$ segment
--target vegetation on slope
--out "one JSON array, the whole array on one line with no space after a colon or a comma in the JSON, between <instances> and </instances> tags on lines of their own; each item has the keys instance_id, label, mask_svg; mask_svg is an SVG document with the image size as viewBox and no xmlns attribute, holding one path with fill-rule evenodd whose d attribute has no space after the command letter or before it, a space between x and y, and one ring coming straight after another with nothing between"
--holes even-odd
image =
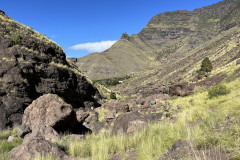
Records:
<instances>
[{"instance_id":1,"label":"vegetation on slope","mask_svg":"<svg viewBox=\"0 0 240 160\"><path fill-rule=\"evenodd\" d=\"M168 101L173 107L174 110L181 106L181 110L173 116L177 121L170 121L167 119L163 119L161 123L154 123L150 125L149 129L134 134L129 136L123 135L113 135L108 132L104 132L104 131L97 135L87 135L86 140L78 141L67 136L58 144L66 149L69 154L75 157L80 157L84 159L101 159L106 160L110 159L113 154L118 153L125 153L131 150L137 150L137 159L141 160L150 159L157 159L169 150L177 139L185 139L191 141L197 148L203 152L205 152L209 150L218 152L217 154L223 153L228 154L228 156L236 159L240 159L239 145L240 143L240 107L239 103L240 89L240 79L236 79L235 81L227 82L223 82L223 84L208 89L201 87L196 88L194 94L189 96L176 98ZM228 72L231 73L235 69L234 65L227 67ZM222 95L222 87L218 86L224 86L224 91L226 88L231 92L225 92ZM200 159L205 159L196 154L191 158ZM214 96L209 96L214 91Z\"/></svg>"},{"instance_id":2,"label":"vegetation on slope","mask_svg":"<svg viewBox=\"0 0 240 160\"><path fill-rule=\"evenodd\" d=\"M180 105L183 110L176 115L177 121L174 123L164 120L160 123L151 124L149 129L129 136L120 135L114 136L107 132L103 132L97 135L88 135L85 141L77 141L74 139L70 139L66 136L59 144L66 149L69 154L75 157L80 157L86 159L97 159L106 160L110 159L112 154L119 153L124 153L131 150L137 150L137 156L139 160L152 159L156 159L160 157L169 150L176 140L181 139L186 139L192 141L198 148L203 150L212 149L225 153L229 153L229 156L240 159L239 145L240 141L240 125L240 108L239 103L240 89L240 81L239 79L233 82L225 84L231 91L229 94L209 99L207 90L203 88L198 89L193 95L186 97L168 101L176 108ZM202 157L194 157L192 158L202 159Z\"/></svg>"},{"instance_id":3,"label":"vegetation on slope","mask_svg":"<svg viewBox=\"0 0 240 160\"><path fill-rule=\"evenodd\" d=\"M110 159L113 154L118 153L125 153L131 150L137 150L137 159L141 160L150 159L157 159L169 150L175 141L179 139L185 139L191 141L197 148L203 152L210 149L220 153L225 153L236 159L240 159L239 145L240 141L240 108L239 104L240 90L240 79L236 79L235 81L225 82L221 84L231 91L223 95L209 98L209 94L212 89L196 88L194 94L189 96L176 98L168 101L173 107L174 110L181 106L181 110L178 113L174 115L176 121L170 121L167 119L163 119L161 123L154 123L150 125L149 129L135 133L129 136L123 135L113 135L106 131L103 131L97 135L91 134L87 135L85 140L79 141L66 135L61 141L57 142L61 147L65 149L67 153L75 157L81 157L81 159L96 159L106 160ZM18 140L8 143L6 138L17 131L13 131L7 131L0 134L1 145L0 146L2 159L7 159L7 152L22 142ZM204 157L200 157L196 154L191 158L200 159L204 159ZM236 67L231 65L228 69L229 73ZM43 159L47 159L49 158L38 156ZM54 159L50 156L51 159Z\"/></svg>"}]
</instances>

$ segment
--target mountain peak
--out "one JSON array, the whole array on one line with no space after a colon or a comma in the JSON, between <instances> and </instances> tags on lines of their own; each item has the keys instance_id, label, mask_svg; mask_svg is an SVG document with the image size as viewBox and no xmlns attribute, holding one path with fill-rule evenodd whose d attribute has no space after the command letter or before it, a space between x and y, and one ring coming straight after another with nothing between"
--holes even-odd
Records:
<instances>
[{"instance_id":1,"label":"mountain peak","mask_svg":"<svg viewBox=\"0 0 240 160\"><path fill-rule=\"evenodd\" d=\"M129 35L125 32L124 32L121 37L121 39L124 39L129 40L130 39Z\"/></svg>"}]
</instances>

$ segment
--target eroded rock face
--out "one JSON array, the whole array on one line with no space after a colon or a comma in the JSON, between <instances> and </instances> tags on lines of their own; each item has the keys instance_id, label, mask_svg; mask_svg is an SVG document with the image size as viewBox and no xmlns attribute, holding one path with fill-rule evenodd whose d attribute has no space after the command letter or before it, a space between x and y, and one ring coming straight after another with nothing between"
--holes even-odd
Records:
<instances>
[{"instance_id":1,"label":"eroded rock face","mask_svg":"<svg viewBox=\"0 0 240 160\"><path fill-rule=\"evenodd\" d=\"M94 102L94 97L99 96L97 89L87 81L87 79L71 64L66 59L66 55L60 47L35 31L14 21L9 17L1 12L3 18L0 18L0 114L0 129L6 128L15 124L21 124L22 116L26 107L30 105L32 101L45 94L49 93L56 94L64 98L65 101L72 104L77 107L84 107L84 101ZM19 39L18 43L11 38L13 33L15 33Z\"/></svg>"},{"instance_id":2,"label":"eroded rock face","mask_svg":"<svg viewBox=\"0 0 240 160\"><path fill-rule=\"evenodd\" d=\"M51 94L47 94L40 97L36 100L34 100L30 106L28 106L24 112L22 123L26 126L29 126L32 131L35 128L39 128L43 126L49 126L53 128L57 131L59 132L63 132L69 130L74 132L78 132L80 129L81 125L78 121L75 112L70 104L68 104L61 100L59 96Z\"/></svg>"},{"instance_id":3,"label":"eroded rock face","mask_svg":"<svg viewBox=\"0 0 240 160\"><path fill-rule=\"evenodd\" d=\"M48 141L41 137L36 137L38 138L32 139L24 143L20 146L16 148L12 151L11 152L13 156L12 159L15 160L30 160L34 157L40 154L45 155L51 154L53 156L58 160L67 160L72 158L68 156L67 156L63 150L60 147L53 143L49 141Z\"/></svg>"}]
</instances>

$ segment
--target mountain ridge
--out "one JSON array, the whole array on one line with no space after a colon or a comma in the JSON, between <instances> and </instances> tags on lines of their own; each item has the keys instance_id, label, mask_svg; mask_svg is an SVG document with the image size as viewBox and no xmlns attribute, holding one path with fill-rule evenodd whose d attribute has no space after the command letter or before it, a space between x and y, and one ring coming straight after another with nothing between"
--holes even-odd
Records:
<instances>
[{"instance_id":1,"label":"mountain ridge","mask_svg":"<svg viewBox=\"0 0 240 160\"><path fill-rule=\"evenodd\" d=\"M92 80L119 77L124 76L128 74L135 73L150 69L160 65L160 60L165 58L172 54L177 54L181 55L210 40L222 32L238 25L240 21L237 17L239 13L239 0L225 0L207 7L199 8L192 11L182 10L167 12L155 15L139 33L128 36L125 32L122 36L114 45L105 51L94 55L93 59L91 54L78 59L77 65L81 71L82 71ZM106 60L99 61L98 59L102 59L105 58ZM110 67L103 67L107 64Z\"/></svg>"}]
</instances>

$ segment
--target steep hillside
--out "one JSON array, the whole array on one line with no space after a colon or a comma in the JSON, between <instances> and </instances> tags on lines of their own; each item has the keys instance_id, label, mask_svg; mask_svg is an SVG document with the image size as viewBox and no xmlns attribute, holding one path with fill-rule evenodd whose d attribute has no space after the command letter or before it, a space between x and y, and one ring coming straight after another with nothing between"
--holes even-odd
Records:
<instances>
[{"instance_id":1,"label":"steep hillside","mask_svg":"<svg viewBox=\"0 0 240 160\"><path fill-rule=\"evenodd\" d=\"M91 79L102 79L114 77L119 77L131 73L135 73L144 70L149 69L154 58L153 50L154 50L151 46L147 46L144 42L141 41L137 34L130 37L125 33L124 33L119 41L118 41L109 49L101 53L93 53L86 56L77 60L76 64L82 72L83 72Z\"/></svg>"},{"instance_id":2,"label":"steep hillside","mask_svg":"<svg viewBox=\"0 0 240 160\"><path fill-rule=\"evenodd\" d=\"M21 123L22 115L26 107L35 99L44 94L52 93L57 94L68 102L78 107L85 107L84 102L89 101L94 102L94 96L98 96L99 94L96 88L90 83L87 80L78 69L66 61L66 56L61 47L41 34L35 31L30 27L18 23L9 17L2 11L0 11L0 114L0 130Z\"/></svg>"},{"instance_id":3,"label":"steep hillside","mask_svg":"<svg viewBox=\"0 0 240 160\"><path fill-rule=\"evenodd\" d=\"M101 53L94 53L94 59L92 54L78 59L77 66L91 79L100 79L111 78L125 75L151 69L164 63L166 63L165 58L172 60L168 57L174 54L175 62L179 58L183 57L190 52L195 50L195 48L209 41L209 42L221 33L238 25L240 21L239 18L239 0L226 0L207 7L194 10L195 11L177 11L161 13L153 17L143 29L141 32L136 35L135 34L129 37L127 34L123 34L122 38L118 41L109 49ZM103 58L103 61L98 61ZM170 61L171 65L174 62ZM108 67L105 66L106 63Z\"/></svg>"},{"instance_id":4,"label":"steep hillside","mask_svg":"<svg viewBox=\"0 0 240 160\"><path fill-rule=\"evenodd\" d=\"M219 74L225 74L225 71L221 69L225 67L234 60L238 59L239 57L240 44L239 40L240 36L240 27L238 26L223 32L211 40L207 42L200 45L187 53L181 55L181 56L174 54L164 59L160 59L161 65L154 69L142 72L135 75L130 79L121 84L113 88L123 94L130 96L138 93L146 95L161 93L167 93L169 86L175 83L182 81L186 81L193 84L202 82L197 77L197 70L199 70L202 61L205 57L209 57L213 64L213 70L207 78L215 77Z\"/></svg>"}]
</instances>

